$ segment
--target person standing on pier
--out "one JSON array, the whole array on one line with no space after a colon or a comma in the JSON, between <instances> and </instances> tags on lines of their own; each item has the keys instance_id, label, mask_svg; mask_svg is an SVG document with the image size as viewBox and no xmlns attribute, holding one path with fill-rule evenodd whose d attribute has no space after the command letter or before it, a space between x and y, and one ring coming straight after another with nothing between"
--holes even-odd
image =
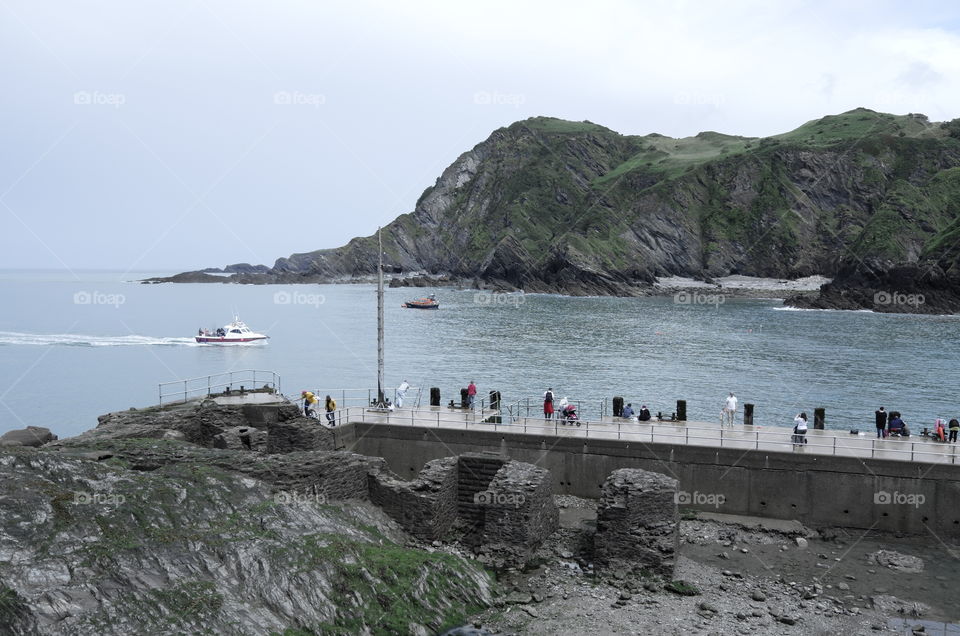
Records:
<instances>
[{"instance_id":1,"label":"person standing on pier","mask_svg":"<svg viewBox=\"0 0 960 636\"><path fill-rule=\"evenodd\" d=\"M477 391L477 388L473 380L471 380L467 388L468 402L468 408L474 408Z\"/></svg>"},{"instance_id":2,"label":"person standing on pier","mask_svg":"<svg viewBox=\"0 0 960 636\"><path fill-rule=\"evenodd\" d=\"M881 438L885 437L885 431L888 419L888 415L883 406L881 406L875 413L875 423L877 434L877 438Z\"/></svg>"},{"instance_id":3,"label":"person standing on pier","mask_svg":"<svg viewBox=\"0 0 960 636\"><path fill-rule=\"evenodd\" d=\"M551 420L554 410L553 405L554 397L552 387L545 392L544 396L544 400L543 409L545 420Z\"/></svg>"},{"instance_id":4,"label":"person standing on pier","mask_svg":"<svg viewBox=\"0 0 960 636\"><path fill-rule=\"evenodd\" d=\"M960 422L955 417L949 421L949 442L957 442L958 434L960 431Z\"/></svg>"},{"instance_id":5,"label":"person standing on pier","mask_svg":"<svg viewBox=\"0 0 960 636\"><path fill-rule=\"evenodd\" d=\"M336 426L335 418L336 418L335 412L337 408L336 401L329 395L327 395L325 401L326 418L330 426Z\"/></svg>"},{"instance_id":6,"label":"person standing on pier","mask_svg":"<svg viewBox=\"0 0 960 636\"><path fill-rule=\"evenodd\" d=\"M304 416L311 417L314 409L318 404L318 400L312 392L304 390L301 394L303 401Z\"/></svg>"},{"instance_id":7,"label":"person standing on pier","mask_svg":"<svg viewBox=\"0 0 960 636\"><path fill-rule=\"evenodd\" d=\"M730 392L728 397L726 399L724 408L724 412L726 416L726 423L732 426L735 421L737 406L737 399L733 392Z\"/></svg>"},{"instance_id":8,"label":"person standing on pier","mask_svg":"<svg viewBox=\"0 0 960 636\"><path fill-rule=\"evenodd\" d=\"M402 407L403 401L410 386L405 378L397 388L396 395L396 405L398 408Z\"/></svg>"},{"instance_id":9,"label":"person standing on pier","mask_svg":"<svg viewBox=\"0 0 960 636\"><path fill-rule=\"evenodd\" d=\"M806 434L808 430L807 420L807 416L805 412L800 412L794 419L795 426L793 431L792 442L794 445L805 444L807 443Z\"/></svg>"}]
</instances>

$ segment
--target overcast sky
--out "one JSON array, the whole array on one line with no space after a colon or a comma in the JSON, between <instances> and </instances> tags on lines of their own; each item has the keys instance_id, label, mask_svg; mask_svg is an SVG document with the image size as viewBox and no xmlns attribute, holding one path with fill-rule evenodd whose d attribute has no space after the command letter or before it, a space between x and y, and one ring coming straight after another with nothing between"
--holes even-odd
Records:
<instances>
[{"instance_id":1,"label":"overcast sky","mask_svg":"<svg viewBox=\"0 0 960 636\"><path fill-rule=\"evenodd\" d=\"M123 271L182 270L240 262L267 263L295 252L338 246L412 209L418 197L456 157L502 126L537 114L592 121L626 134L692 135L704 130L754 136L782 133L809 120L860 106L893 113L922 112L938 122L960 116L960 5L953 2L392 2L301 2L0 0L0 268L105 268Z\"/></svg>"}]
</instances>

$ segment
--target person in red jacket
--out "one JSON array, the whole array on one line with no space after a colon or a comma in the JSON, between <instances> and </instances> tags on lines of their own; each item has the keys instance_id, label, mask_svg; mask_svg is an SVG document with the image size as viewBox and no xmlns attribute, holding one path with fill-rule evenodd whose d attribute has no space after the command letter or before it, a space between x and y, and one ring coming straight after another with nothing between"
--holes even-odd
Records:
<instances>
[{"instance_id":1,"label":"person in red jacket","mask_svg":"<svg viewBox=\"0 0 960 636\"><path fill-rule=\"evenodd\" d=\"M477 392L477 387L472 379L467 388L468 401L468 405L470 408L474 408L475 400Z\"/></svg>"}]
</instances>

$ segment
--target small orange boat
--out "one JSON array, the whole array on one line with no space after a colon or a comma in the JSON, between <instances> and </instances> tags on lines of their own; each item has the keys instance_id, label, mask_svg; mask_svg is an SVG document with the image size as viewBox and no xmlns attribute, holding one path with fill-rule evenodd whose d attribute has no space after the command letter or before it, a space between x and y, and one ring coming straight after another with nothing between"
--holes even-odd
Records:
<instances>
[{"instance_id":1,"label":"small orange boat","mask_svg":"<svg viewBox=\"0 0 960 636\"><path fill-rule=\"evenodd\" d=\"M428 297L405 302L403 307L407 308L422 309L438 309L440 304L435 295L433 293Z\"/></svg>"}]
</instances>

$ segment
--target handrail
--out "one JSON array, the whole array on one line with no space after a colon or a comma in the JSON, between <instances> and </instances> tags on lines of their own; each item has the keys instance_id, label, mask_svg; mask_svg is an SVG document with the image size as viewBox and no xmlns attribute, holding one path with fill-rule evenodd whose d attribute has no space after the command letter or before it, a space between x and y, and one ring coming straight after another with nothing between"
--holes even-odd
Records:
<instances>
[{"instance_id":1,"label":"handrail","mask_svg":"<svg viewBox=\"0 0 960 636\"><path fill-rule=\"evenodd\" d=\"M158 384L159 405L163 407L163 403L185 402L194 397L206 396L214 394L216 389L231 389L235 384L249 382L249 387L245 384L241 385L247 392L262 388L267 388L278 394L281 394L280 375L273 371L252 369L235 370L210 375L165 382ZM260 374L259 382L263 386L258 386L257 374ZM176 390L164 391L175 386Z\"/></svg>"},{"instance_id":2,"label":"handrail","mask_svg":"<svg viewBox=\"0 0 960 636\"><path fill-rule=\"evenodd\" d=\"M491 427L495 431L523 432L527 434L550 433L558 436L562 430L572 437L612 438L653 443L679 443L684 445L711 446L757 450L765 450L762 446L774 446L766 450L776 450L789 448L792 452L822 455L865 457L880 459L906 459L899 457L877 457L878 452L891 455L909 455L909 461L957 464L957 447L952 445L948 453L919 449L917 445L934 444L930 441L882 440L871 439L869 445L864 438L860 444L837 443L840 438L808 431L806 444L794 444L791 439L792 431L788 427L745 428L690 426L683 422L614 422L581 420L579 426L574 423L563 424L559 419L548 420L514 416L510 412L521 400L506 405L507 415L502 411L485 413L477 410L459 412L428 409L403 409L385 412L357 406L338 409L335 414L336 422L343 423L354 421L375 423L454 428ZM909 448L896 448L899 443L910 443ZM819 443L816 438L829 439L830 443ZM486 421L499 415L500 421ZM638 430L629 430L628 425L636 426ZM697 434L708 430L712 435ZM706 440L709 444L696 444Z\"/></svg>"}]
</instances>

